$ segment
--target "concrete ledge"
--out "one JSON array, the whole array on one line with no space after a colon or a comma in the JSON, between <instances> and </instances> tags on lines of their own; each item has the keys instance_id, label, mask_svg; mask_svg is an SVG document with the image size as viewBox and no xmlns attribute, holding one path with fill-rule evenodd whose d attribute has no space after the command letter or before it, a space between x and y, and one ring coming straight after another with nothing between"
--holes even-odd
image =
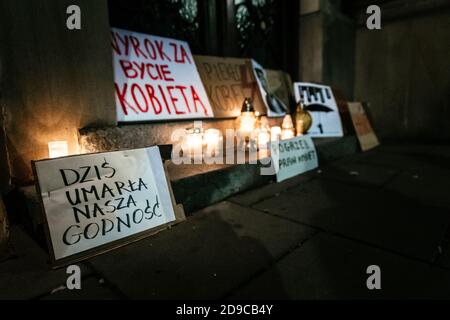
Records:
<instances>
[{"instance_id":1,"label":"concrete ledge","mask_svg":"<svg viewBox=\"0 0 450 320\"><path fill-rule=\"evenodd\" d=\"M153 123L152 125L144 124L132 124L97 128L87 127L79 130L79 137L81 149L85 152L89 153L96 152L103 152L127 149L143 148L155 145L166 144L174 144L170 137L175 130L185 130L186 128L193 127L194 121L190 120L184 121ZM202 127L206 130L211 128L215 128L219 130L225 135L225 129L234 128L235 119L209 119L206 121L202 121Z\"/></svg>"}]
</instances>

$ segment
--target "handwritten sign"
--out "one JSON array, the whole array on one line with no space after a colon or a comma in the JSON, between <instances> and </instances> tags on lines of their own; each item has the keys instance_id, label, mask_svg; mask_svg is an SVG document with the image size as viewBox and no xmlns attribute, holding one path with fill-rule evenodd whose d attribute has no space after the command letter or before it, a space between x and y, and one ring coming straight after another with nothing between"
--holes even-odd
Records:
<instances>
[{"instance_id":1,"label":"handwritten sign","mask_svg":"<svg viewBox=\"0 0 450 320\"><path fill-rule=\"evenodd\" d=\"M308 135L312 137L343 137L343 130L338 107L334 96L331 87L327 86L309 83L294 83L294 87L295 97L297 102L301 100L303 101L304 108L311 113L313 120L312 128L308 131Z\"/></svg>"},{"instance_id":2,"label":"handwritten sign","mask_svg":"<svg viewBox=\"0 0 450 320\"><path fill-rule=\"evenodd\" d=\"M374 148L380 144L378 139L374 132L366 113L361 103L359 102L348 102L348 108L360 143L362 151L366 151Z\"/></svg>"},{"instance_id":3,"label":"handwritten sign","mask_svg":"<svg viewBox=\"0 0 450 320\"><path fill-rule=\"evenodd\" d=\"M251 59L252 63L253 72L259 87L259 92L267 110L267 115L270 117L280 117L285 115L289 110L288 106L277 96L272 91L269 85L267 78L267 74L265 69L259 64L255 61Z\"/></svg>"},{"instance_id":4,"label":"handwritten sign","mask_svg":"<svg viewBox=\"0 0 450 320\"><path fill-rule=\"evenodd\" d=\"M169 188L158 147L75 156L33 162L44 209L50 247L55 261L77 255L119 240L142 234L152 229L175 221L176 217Z\"/></svg>"},{"instance_id":5,"label":"handwritten sign","mask_svg":"<svg viewBox=\"0 0 450 320\"><path fill-rule=\"evenodd\" d=\"M194 56L198 70L208 96L216 118L231 118L239 116L241 111L243 101L247 97L252 98L255 110L261 114L266 114L266 109L264 103L258 93L258 85L252 71L249 59L228 58L209 56Z\"/></svg>"},{"instance_id":6,"label":"handwritten sign","mask_svg":"<svg viewBox=\"0 0 450 320\"><path fill-rule=\"evenodd\" d=\"M291 139L271 143L271 154L272 162L276 172L277 182L280 182L303 173L314 169L318 167L318 162L317 153L313 142L311 138L307 136L301 136Z\"/></svg>"},{"instance_id":7,"label":"handwritten sign","mask_svg":"<svg viewBox=\"0 0 450 320\"><path fill-rule=\"evenodd\" d=\"M195 65L188 43L181 41L159 37L118 29L112 28L112 40L117 117L119 122L130 122L137 121L206 118L214 116L206 93Z\"/></svg>"}]
</instances>

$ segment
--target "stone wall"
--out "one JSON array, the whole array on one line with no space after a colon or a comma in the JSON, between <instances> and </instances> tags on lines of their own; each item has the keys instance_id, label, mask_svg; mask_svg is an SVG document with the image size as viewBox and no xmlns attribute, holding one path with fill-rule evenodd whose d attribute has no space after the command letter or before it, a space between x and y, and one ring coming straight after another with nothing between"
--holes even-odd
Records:
<instances>
[{"instance_id":1,"label":"stone wall","mask_svg":"<svg viewBox=\"0 0 450 320\"><path fill-rule=\"evenodd\" d=\"M80 143L82 152L98 152L111 151L125 149L141 148L161 144L175 144L171 139L172 133L176 130L190 128L194 127L194 120L188 121L180 121L165 123L139 124L130 124L110 127L94 128L85 128L80 130ZM225 138L225 129L234 129L236 122L233 118L228 120L207 120L202 121L202 127L205 131L210 128L214 128L220 130Z\"/></svg>"},{"instance_id":2,"label":"stone wall","mask_svg":"<svg viewBox=\"0 0 450 320\"><path fill-rule=\"evenodd\" d=\"M355 99L368 102L369 110L374 121L374 127L381 138L390 139L412 139L416 140L443 139L450 139L450 127L447 123L450 119L450 78L449 74L450 68L450 8L443 8L432 12L420 13L383 22L382 30L374 31L367 30L364 25L359 27L356 34Z\"/></svg>"},{"instance_id":3,"label":"stone wall","mask_svg":"<svg viewBox=\"0 0 450 320\"><path fill-rule=\"evenodd\" d=\"M8 163L10 170L2 164L0 176L6 176L2 181L2 190L8 189L9 185L7 175L11 175L14 183L22 183L32 180L30 161L48 157L48 142L54 140L67 140L71 154L78 150L78 129L87 126L116 125L113 85L113 76L107 4L106 0L2 0L0 4L0 29L1 34L0 59L2 68L0 74L0 106L4 108L4 126L9 159ZM66 8L72 4L80 5L81 11L82 30L69 31L66 27ZM6 144L0 142L1 148Z\"/></svg>"}]
</instances>

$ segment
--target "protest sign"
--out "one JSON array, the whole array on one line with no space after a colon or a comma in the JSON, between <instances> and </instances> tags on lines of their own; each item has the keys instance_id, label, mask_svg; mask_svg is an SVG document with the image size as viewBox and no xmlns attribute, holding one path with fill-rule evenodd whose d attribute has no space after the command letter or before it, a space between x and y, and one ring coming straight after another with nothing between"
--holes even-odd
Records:
<instances>
[{"instance_id":1,"label":"protest sign","mask_svg":"<svg viewBox=\"0 0 450 320\"><path fill-rule=\"evenodd\" d=\"M173 195L163 165L158 146L150 148L82 155L44 160L34 162L33 165L44 210L44 217L50 250L54 264L64 260L82 258L112 247L123 245L129 240L141 238L157 228L181 221L184 217L174 205Z\"/></svg>"},{"instance_id":2,"label":"protest sign","mask_svg":"<svg viewBox=\"0 0 450 320\"><path fill-rule=\"evenodd\" d=\"M298 103L302 99L304 109L310 112L313 119L313 123L311 128L308 132L308 135L312 137L343 137L343 130L340 116L337 104L331 88L327 86L310 83L295 83L294 86L295 98Z\"/></svg>"},{"instance_id":3,"label":"protest sign","mask_svg":"<svg viewBox=\"0 0 450 320\"><path fill-rule=\"evenodd\" d=\"M349 102L348 107L357 136L361 146L362 151L367 151L374 148L380 144L378 139L374 132L363 106L360 102Z\"/></svg>"},{"instance_id":4,"label":"protest sign","mask_svg":"<svg viewBox=\"0 0 450 320\"><path fill-rule=\"evenodd\" d=\"M112 42L117 118L119 122L129 122L155 120L169 120L203 118L213 117L214 115L191 53L188 43L181 41L113 28L112 33Z\"/></svg>"},{"instance_id":5,"label":"protest sign","mask_svg":"<svg viewBox=\"0 0 450 320\"><path fill-rule=\"evenodd\" d=\"M311 138L307 136L301 136L291 139L271 143L271 153L272 163L276 173L277 182L283 181L303 173L314 169L318 167L318 162L317 153L313 142Z\"/></svg>"}]
</instances>

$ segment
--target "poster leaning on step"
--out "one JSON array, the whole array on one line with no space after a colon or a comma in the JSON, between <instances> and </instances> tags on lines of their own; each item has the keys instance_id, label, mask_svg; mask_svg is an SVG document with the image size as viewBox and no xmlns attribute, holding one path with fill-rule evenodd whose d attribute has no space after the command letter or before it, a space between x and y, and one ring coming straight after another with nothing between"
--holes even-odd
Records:
<instances>
[{"instance_id":1,"label":"poster leaning on step","mask_svg":"<svg viewBox=\"0 0 450 320\"><path fill-rule=\"evenodd\" d=\"M163 165L158 146L148 148L82 155L37 161L33 163L43 207L49 248L54 265L60 265L70 261L82 259L142 238L173 224L184 220L184 215L175 204L173 194Z\"/></svg>"}]
</instances>

